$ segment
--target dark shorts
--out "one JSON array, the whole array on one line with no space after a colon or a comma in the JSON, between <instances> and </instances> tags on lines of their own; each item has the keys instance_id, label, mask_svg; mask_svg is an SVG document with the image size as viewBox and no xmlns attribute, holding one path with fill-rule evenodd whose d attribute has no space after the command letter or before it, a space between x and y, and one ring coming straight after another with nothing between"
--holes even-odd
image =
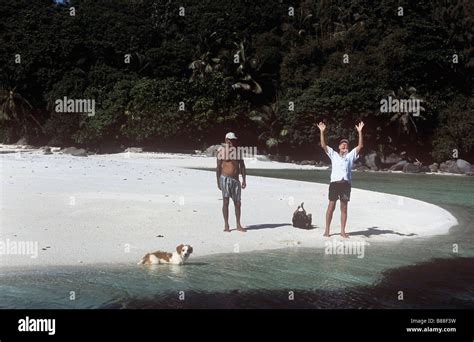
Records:
<instances>
[{"instance_id":1,"label":"dark shorts","mask_svg":"<svg viewBox=\"0 0 474 342\"><path fill-rule=\"evenodd\" d=\"M350 201L351 184L348 182L331 182L329 188L329 193L328 197L330 201L336 201L339 199L342 201Z\"/></svg>"}]
</instances>

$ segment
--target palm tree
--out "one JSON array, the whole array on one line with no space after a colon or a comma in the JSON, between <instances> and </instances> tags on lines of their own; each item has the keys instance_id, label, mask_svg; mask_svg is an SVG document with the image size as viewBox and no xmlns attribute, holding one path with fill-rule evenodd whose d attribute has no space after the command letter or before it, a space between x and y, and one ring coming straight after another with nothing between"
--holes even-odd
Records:
<instances>
[{"instance_id":1,"label":"palm tree","mask_svg":"<svg viewBox=\"0 0 474 342\"><path fill-rule=\"evenodd\" d=\"M282 31L288 32L289 36L289 42L293 48L304 43L307 37L312 33L317 31L318 25L313 22L314 15L304 8L300 8L298 14L287 22L283 23L281 26Z\"/></svg>"},{"instance_id":2,"label":"palm tree","mask_svg":"<svg viewBox=\"0 0 474 342\"><path fill-rule=\"evenodd\" d=\"M390 119L390 123L396 122L398 125L398 134L405 133L403 134L409 135L413 130L418 136L418 127L413 117L412 113L408 112L399 111L393 115ZM412 99L418 100L422 100L416 93L416 88L412 87L405 88L401 87L397 91L391 90L387 96L400 100ZM426 120L426 118L420 114L416 116L423 120ZM425 111L424 107L420 105L420 111Z\"/></svg>"},{"instance_id":3,"label":"palm tree","mask_svg":"<svg viewBox=\"0 0 474 342\"><path fill-rule=\"evenodd\" d=\"M200 35L199 42L197 46L197 56L188 66L193 72L191 77L191 81L197 77L204 78L208 76L215 71L219 71L222 62L220 56L213 56L213 51L222 43L222 38L218 38L217 32L212 32L211 34L207 33Z\"/></svg>"},{"instance_id":4,"label":"palm tree","mask_svg":"<svg viewBox=\"0 0 474 342\"><path fill-rule=\"evenodd\" d=\"M18 125L25 135L28 135L28 127L29 125L28 120L31 119L43 132L43 127L37 119L33 115L33 108L29 101L20 94L15 91L16 87L9 90L4 89L0 89L0 121L4 121L9 122L14 121Z\"/></svg>"},{"instance_id":5,"label":"palm tree","mask_svg":"<svg viewBox=\"0 0 474 342\"><path fill-rule=\"evenodd\" d=\"M136 52L136 53L131 54L131 69L135 71L139 74L146 70L150 65L150 59L146 56L140 53Z\"/></svg>"},{"instance_id":6,"label":"palm tree","mask_svg":"<svg viewBox=\"0 0 474 342\"><path fill-rule=\"evenodd\" d=\"M267 147L271 150L275 150L277 155L279 152L279 146L283 141L288 132L282 125L278 119L283 116L282 109L278 100L269 105L265 105L260 108L260 110L255 110L249 113L249 118L258 125L260 131L262 131L258 138L259 140L264 142Z\"/></svg>"},{"instance_id":7,"label":"palm tree","mask_svg":"<svg viewBox=\"0 0 474 342\"><path fill-rule=\"evenodd\" d=\"M234 41L235 51L234 56L238 56L238 66L235 70L235 75L237 82L233 83L232 86L233 89L241 89L245 91L250 91L256 94L261 94L263 90L260 84L255 80L253 76L258 70L260 66L256 57L249 58L247 55L247 51L250 50L250 43L244 38Z\"/></svg>"},{"instance_id":8,"label":"palm tree","mask_svg":"<svg viewBox=\"0 0 474 342\"><path fill-rule=\"evenodd\" d=\"M261 66L257 58L247 56L250 49L250 44L247 39L238 37L236 33L233 33L236 37L232 43L234 48L227 48L222 42L222 38L218 38L216 32L209 34L200 35L200 41L197 47L197 56L188 66L192 71L191 81L198 77L203 78L209 77L214 73L221 73L225 80L231 83L232 89L260 94L264 91L261 86L255 79L256 74ZM236 64L236 56L238 60Z\"/></svg>"}]
</instances>

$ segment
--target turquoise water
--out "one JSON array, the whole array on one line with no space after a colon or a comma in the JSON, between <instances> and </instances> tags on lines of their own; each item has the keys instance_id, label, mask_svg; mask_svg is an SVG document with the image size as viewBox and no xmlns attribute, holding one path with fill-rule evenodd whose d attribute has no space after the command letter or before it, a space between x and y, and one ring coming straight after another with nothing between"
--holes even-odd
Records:
<instances>
[{"instance_id":1,"label":"turquoise water","mask_svg":"<svg viewBox=\"0 0 474 342\"><path fill-rule=\"evenodd\" d=\"M362 259L349 255L327 256L323 250L297 248L251 253L230 254L198 258L183 267L160 265L150 268L133 265L104 265L13 270L2 270L0 285L0 308L136 308L215 307L224 308L247 307L373 308L437 307L474 307L474 240L473 236L474 208L474 179L467 177L370 173L354 173L354 187L396 194L415 198L439 205L450 211L459 220L459 225L451 229L450 234L429 238L416 238L394 243L371 243ZM328 171L249 170L249 174L325 183L329 177ZM402 303L396 299L396 293L400 290L406 291L408 296ZM295 293L295 301L288 301L289 290ZM452 253L455 242L459 247L459 253ZM76 299L71 300L72 290ZM178 300L183 294L185 301Z\"/></svg>"},{"instance_id":2,"label":"turquoise water","mask_svg":"<svg viewBox=\"0 0 474 342\"><path fill-rule=\"evenodd\" d=\"M368 190L381 192L410 197L438 205L452 205L474 209L474 177L438 175L434 174L415 174L393 173L369 172L353 172L353 187ZM262 170L246 170L249 175L305 181L329 184L330 175L330 171L320 170L316 171L312 170Z\"/></svg>"}]
</instances>

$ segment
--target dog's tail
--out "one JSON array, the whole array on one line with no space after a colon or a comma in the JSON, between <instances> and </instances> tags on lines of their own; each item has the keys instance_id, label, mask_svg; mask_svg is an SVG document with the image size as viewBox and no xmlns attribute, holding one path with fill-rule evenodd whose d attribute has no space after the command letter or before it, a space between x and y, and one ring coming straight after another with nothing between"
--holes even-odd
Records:
<instances>
[{"instance_id":1,"label":"dog's tail","mask_svg":"<svg viewBox=\"0 0 474 342\"><path fill-rule=\"evenodd\" d=\"M137 265L141 265L145 264L145 262L149 256L149 253L145 255L137 264Z\"/></svg>"}]
</instances>

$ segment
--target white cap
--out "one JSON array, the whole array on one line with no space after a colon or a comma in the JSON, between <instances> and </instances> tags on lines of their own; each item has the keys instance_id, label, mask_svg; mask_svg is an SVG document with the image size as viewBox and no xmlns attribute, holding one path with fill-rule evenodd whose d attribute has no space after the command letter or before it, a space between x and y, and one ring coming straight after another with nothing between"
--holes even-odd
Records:
<instances>
[{"instance_id":1,"label":"white cap","mask_svg":"<svg viewBox=\"0 0 474 342\"><path fill-rule=\"evenodd\" d=\"M225 137L225 139L233 140L238 138L236 136L233 132L228 132Z\"/></svg>"}]
</instances>

